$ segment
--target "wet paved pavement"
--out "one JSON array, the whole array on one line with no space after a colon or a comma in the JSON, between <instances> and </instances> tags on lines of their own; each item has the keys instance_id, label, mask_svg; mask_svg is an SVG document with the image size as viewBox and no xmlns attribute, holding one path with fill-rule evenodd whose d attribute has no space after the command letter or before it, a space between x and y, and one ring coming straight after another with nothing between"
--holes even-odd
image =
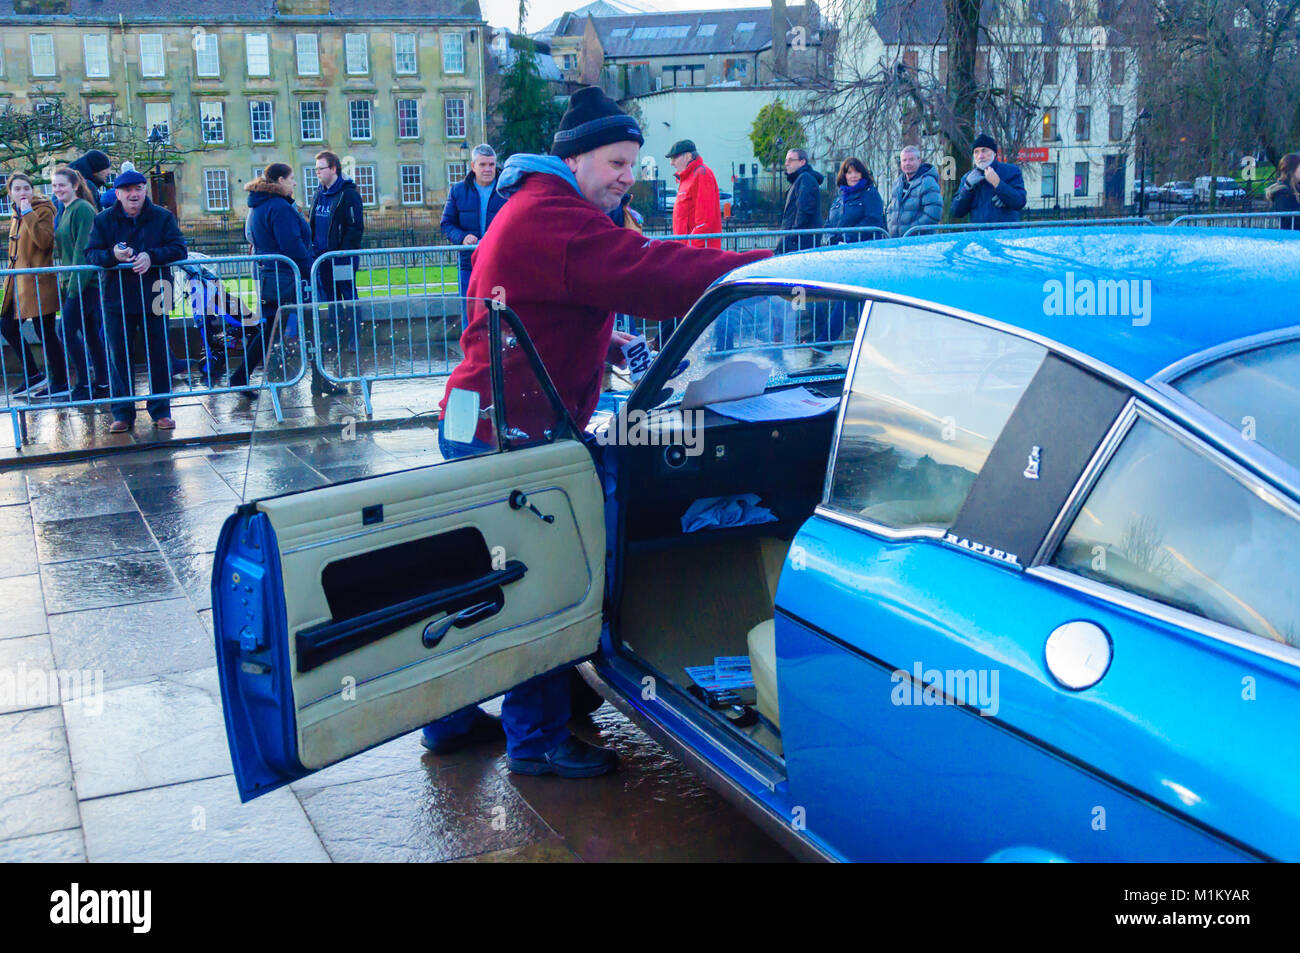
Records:
<instances>
[{"instance_id":1,"label":"wet paved pavement","mask_svg":"<svg viewBox=\"0 0 1300 953\"><path fill-rule=\"evenodd\" d=\"M427 416L407 426L361 431L345 447L305 433L258 445L250 468L247 447L218 444L108 454L82 461L20 469L0 460L0 860L555 861L790 860L785 852L607 704L578 732L619 751L623 767L610 777L579 781L510 776L502 742L440 758L424 751L415 732L252 802L239 805L227 749L213 653L209 577L219 526L240 500L437 460ZM377 417L410 418L437 398L428 381L382 386L375 395ZM359 398L311 402L309 396L297 419L336 425L359 412ZM68 449L100 447L99 438L76 442L75 412L44 412L40 429ZM222 410L226 397L190 404L194 421L253 410Z\"/></svg>"}]
</instances>

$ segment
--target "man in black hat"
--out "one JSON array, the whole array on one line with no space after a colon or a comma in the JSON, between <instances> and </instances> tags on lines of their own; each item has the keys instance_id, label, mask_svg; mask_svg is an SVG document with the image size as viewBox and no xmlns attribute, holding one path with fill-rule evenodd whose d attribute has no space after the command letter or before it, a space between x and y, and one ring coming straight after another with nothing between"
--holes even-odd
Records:
<instances>
[{"instance_id":1,"label":"man in black hat","mask_svg":"<svg viewBox=\"0 0 1300 953\"><path fill-rule=\"evenodd\" d=\"M186 257L186 242L171 211L148 200L146 177L132 168L119 174L115 181L116 202L95 217L86 249L86 262L110 270L102 281L102 304L112 396L127 398L111 405L113 421L109 432L124 433L133 427L136 411L133 395L132 355L145 357L149 370L152 394L167 394L171 388L171 361L167 325L172 297L169 265ZM175 429L167 398L153 397L146 405L157 429ZM133 348L135 337L144 337L144 350Z\"/></svg>"},{"instance_id":2,"label":"man in black hat","mask_svg":"<svg viewBox=\"0 0 1300 953\"><path fill-rule=\"evenodd\" d=\"M78 171L87 182L96 198L97 211L104 209L104 197L102 193L105 191L111 165L109 157L103 152L97 149L93 149L88 151L79 158L69 163L70 167Z\"/></svg>"},{"instance_id":3,"label":"man in black hat","mask_svg":"<svg viewBox=\"0 0 1300 953\"><path fill-rule=\"evenodd\" d=\"M719 234L722 230L719 191L714 173L705 165L693 141L688 139L675 143L667 154L678 181L678 189L673 209L673 233L679 235L704 234ZM721 248L720 239L714 238L688 242L693 246Z\"/></svg>"},{"instance_id":4,"label":"man in black hat","mask_svg":"<svg viewBox=\"0 0 1300 953\"><path fill-rule=\"evenodd\" d=\"M969 215L972 223L1016 222L1020 220L1020 210L1026 205L1027 195L1021 172L1014 164L996 161L997 143L990 135L982 134L975 139L973 150L973 167L963 179L951 207L952 218L957 219Z\"/></svg>"},{"instance_id":5,"label":"man in black hat","mask_svg":"<svg viewBox=\"0 0 1300 953\"><path fill-rule=\"evenodd\" d=\"M605 363L624 363L620 347L632 337L614 332L614 312L634 313L649 321L663 322L685 312L713 281L734 268L770 255L767 251L737 253L648 239L613 219L632 185L643 136L636 122L596 86L574 93L548 156L514 153L504 165L496 189L509 199L475 246L469 285L470 319L459 341L464 357L448 378L441 419L446 420L449 399L454 395L482 409L493 402L489 309L483 301L501 300L519 317L577 427L585 428L596 408ZM456 711L424 727L424 745L439 754L506 733L508 768L515 773L581 778L604 774L617 766L616 754L573 737L566 728L572 708L568 666L529 678L528 660L516 661L501 653L502 682L521 677L505 694L500 725L474 705ZM554 409L539 388L521 348L507 348L500 357L512 430L535 435L554 425ZM489 418L474 418L475 434L469 442L448 440L440 427L440 446L444 459L496 451L498 437Z\"/></svg>"}]
</instances>

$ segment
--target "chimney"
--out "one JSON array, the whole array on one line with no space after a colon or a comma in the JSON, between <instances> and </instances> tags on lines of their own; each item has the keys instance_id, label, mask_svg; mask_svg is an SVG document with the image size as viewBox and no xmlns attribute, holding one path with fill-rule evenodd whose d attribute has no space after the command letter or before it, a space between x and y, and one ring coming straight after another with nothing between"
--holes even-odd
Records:
<instances>
[{"instance_id":1,"label":"chimney","mask_svg":"<svg viewBox=\"0 0 1300 953\"><path fill-rule=\"evenodd\" d=\"M787 33L789 29L787 10L785 0L772 0L771 9L772 55L772 67L774 76L781 79L788 74L787 62Z\"/></svg>"}]
</instances>

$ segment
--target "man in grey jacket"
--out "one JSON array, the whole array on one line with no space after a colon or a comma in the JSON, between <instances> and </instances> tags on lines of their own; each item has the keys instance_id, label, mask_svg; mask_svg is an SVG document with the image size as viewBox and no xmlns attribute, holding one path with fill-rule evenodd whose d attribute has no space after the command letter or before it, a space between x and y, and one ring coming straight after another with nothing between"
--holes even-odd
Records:
<instances>
[{"instance_id":1,"label":"man in grey jacket","mask_svg":"<svg viewBox=\"0 0 1300 953\"><path fill-rule=\"evenodd\" d=\"M939 224L943 215L943 195L937 171L932 165L922 162L919 148L910 145L903 148L899 158L900 174L894 186L888 217L888 229L891 237L900 237L912 226Z\"/></svg>"}]
</instances>

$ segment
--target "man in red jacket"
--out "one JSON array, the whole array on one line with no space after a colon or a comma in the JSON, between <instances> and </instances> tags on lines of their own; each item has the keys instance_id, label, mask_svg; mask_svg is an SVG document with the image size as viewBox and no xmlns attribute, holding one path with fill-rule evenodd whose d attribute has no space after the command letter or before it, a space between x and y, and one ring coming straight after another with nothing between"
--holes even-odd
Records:
<instances>
[{"instance_id":1,"label":"man in red jacket","mask_svg":"<svg viewBox=\"0 0 1300 953\"><path fill-rule=\"evenodd\" d=\"M722 231L719 190L714 174L703 162L692 140L683 140L674 144L667 155L674 169L679 185L673 209L673 233L679 235L716 234ZM720 248L720 238L689 241L690 246Z\"/></svg>"},{"instance_id":2,"label":"man in red jacket","mask_svg":"<svg viewBox=\"0 0 1300 953\"><path fill-rule=\"evenodd\" d=\"M660 322L684 313L715 279L741 265L768 256L768 251L735 253L646 239L635 230L618 226L611 218L632 186L643 136L636 122L595 86L574 93L548 156L517 154L504 163L497 190L511 197L473 252L470 286L471 318L460 340L464 356L447 381L447 395L458 389L477 393L480 408L491 404L489 309L481 299L501 301L519 317L578 427L584 428L595 410L606 360L622 363L621 345L629 338L612 330L616 310ZM570 708L568 671L563 669L536 677L506 693L501 713L512 772L589 778L613 770L618 760L612 751L586 744L567 732ZM533 378L518 348L504 355L503 368L509 394L506 411L510 425L536 437L547 424L543 399L527 382ZM440 754L500 733L500 727L472 705L425 727L424 745ZM496 450L491 420L482 420L471 444L440 439L446 457Z\"/></svg>"}]
</instances>

